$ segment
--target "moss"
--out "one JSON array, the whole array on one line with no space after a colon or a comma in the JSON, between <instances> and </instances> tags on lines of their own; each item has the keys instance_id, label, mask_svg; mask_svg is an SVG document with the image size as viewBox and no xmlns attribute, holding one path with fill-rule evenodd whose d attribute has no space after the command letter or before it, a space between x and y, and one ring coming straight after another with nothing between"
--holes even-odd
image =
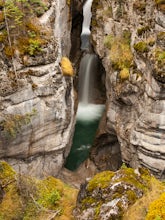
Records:
<instances>
[{"instance_id":1,"label":"moss","mask_svg":"<svg viewBox=\"0 0 165 220\"><path fill-rule=\"evenodd\" d=\"M149 26L146 26L142 27L138 29L137 28L137 32L138 36L140 36L147 31L151 30L150 29L150 27Z\"/></svg>"},{"instance_id":2,"label":"moss","mask_svg":"<svg viewBox=\"0 0 165 220\"><path fill-rule=\"evenodd\" d=\"M130 47L129 43L130 41L130 35L128 30L126 34L126 32L124 32L122 37L116 37L112 35L109 35L105 37L104 44L110 51L110 59L112 63L113 68L121 70L124 68L128 68L128 70L131 66L133 61L133 56Z\"/></svg>"},{"instance_id":3,"label":"moss","mask_svg":"<svg viewBox=\"0 0 165 220\"><path fill-rule=\"evenodd\" d=\"M134 45L134 49L139 53L143 53L148 52L148 46L146 42L142 41L140 42L139 42L135 44Z\"/></svg>"},{"instance_id":4,"label":"moss","mask_svg":"<svg viewBox=\"0 0 165 220\"><path fill-rule=\"evenodd\" d=\"M56 212L58 213L55 217L56 220L73 219L72 212L73 208L76 204L77 190L74 189L61 182L61 181L52 177L49 177L43 180L38 180L34 178L20 175L16 175L15 171L5 162L0 162L0 182L5 185L5 195L0 205L0 219L7 220L15 219L34 220L48 219Z\"/></svg>"},{"instance_id":5,"label":"moss","mask_svg":"<svg viewBox=\"0 0 165 220\"><path fill-rule=\"evenodd\" d=\"M110 35L105 36L104 41L104 45L109 49L111 49L111 47L114 41L114 36L112 34Z\"/></svg>"},{"instance_id":6,"label":"moss","mask_svg":"<svg viewBox=\"0 0 165 220\"><path fill-rule=\"evenodd\" d=\"M145 174L144 174L139 177L134 171L134 169L130 168L124 168L123 170L123 168L119 171L121 174L121 178L116 180L118 181L116 182L120 181L124 181L123 182L129 183L137 188L143 190L141 191L146 191L148 187L147 188L148 184L147 186L149 179L150 181L150 175L148 171L148 169ZM146 170L145 168L144 170Z\"/></svg>"},{"instance_id":7,"label":"moss","mask_svg":"<svg viewBox=\"0 0 165 220\"><path fill-rule=\"evenodd\" d=\"M119 76L120 80L123 81L129 79L130 73L128 68L124 68L120 71Z\"/></svg>"},{"instance_id":8,"label":"moss","mask_svg":"<svg viewBox=\"0 0 165 220\"><path fill-rule=\"evenodd\" d=\"M145 12L146 7L146 3L143 1L137 0L139 1L135 1L133 5L134 10L137 10L141 12Z\"/></svg>"},{"instance_id":9,"label":"moss","mask_svg":"<svg viewBox=\"0 0 165 220\"><path fill-rule=\"evenodd\" d=\"M113 16L112 7L113 6L108 6L106 10L103 11L105 12L103 12L105 16L111 18Z\"/></svg>"},{"instance_id":10,"label":"moss","mask_svg":"<svg viewBox=\"0 0 165 220\"><path fill-rule=\"evenodd\" d=\"M161 196L150 204L148 212L146 218L146 220L153 220L158 219L158 216L160 220L164 220L165 218L165 194L164 192Z\"/></svg>"},{"instance_id":11,"label":"moss","mask_svg":"<svg viewBox=\"0 0 165 220\"><path fill-rule=\"evenodd\" d=\"M33 112L27 113L24 115L16 114L12 114L4 115L5 120L0 123L0 124L2 132L2 135L6 137L7 138L16 138L17 135L20 131L22 126L29 124L31 122L31 118L36 115L37 112L34 108L32 111Z\"/></svg>"},{"instance_id":12,"label":"moss","mask_svg":"<svg viewBox=\"0 0 165 220\"><path fill-rule=\"evenodd\" d=\"M88 191L92 191L96 188L98 187L99 188L105 188L109 185L111 180L114 175L114 172L109 171L106 171L99 173L94 176L89 182L87 187Z\"/></svg>"},{"instance_id":13,"label":"moss","mask_svg":"<svg viewBox=\"0 0 165 220\"><path fill-rule=\"evenodd\" d=\"M165 51L160 50L158 49L155 54L156 59L160 62L164 62L165 60Z\"/></svg>"},{"instance_id":14,"label":"moss","mask_svg":"<svg viewBox=\"0 0 165 220\"><path fill-rule=\"evenodd\" d=\"M158 42L160 40L164 40L165 38L165 32L158 32L157 37Z\"/></svg>"},{"instance_id":15,"label":"moss","mask_svg":"<svg viewBox=\"0 0 165 220\"><path fill-rule=\"evenodd\" d=\"M6 30L4 30L0 32L0 43L2 43L6 40L7 34Z\"/></svg>"},{"instance_id":16,"label":"moss","mask_svg":"<svg viewBox=\"0 0 165 220\"><path fill-rule=\"evenodd\" d=\"M61 194L60 190L57 189L57 182L54 178L50 177L44 180L45 181L40 182L39 187L39 198L37 202L40 204L44 207L50 209L57 209L57 207L56 206L61 198Z\"/></svg>"},{"instance_id":17,"label":"moss","mask_svg":"<svg viewBox=\"0 0 165 220\"><path fill-rule=\"evenodd\" d=\"M85 209L87 207L91 207L93 203L94 205L97 201L95 198L91 197L85 197L87 198L83 199L81 203L82 203L83 209Z\"/></svg>"},{"instance_id":18,"label":"moss","mask_svg":"<svg viewBox=\"0 0 165 220\"><path fill-rule=\"evenodd\" d=\"M19 1L20 0L16 0L14 3L11 1L6 1L6 15L8 20L8 24L10 32L10 36L7 36L8 35L6 30L5 28L6 33L3 33L3 31L0 31L0 40L4 45L4 51L5 55L9 58L13 57L16 51L21 56L27 54L31 56L37 55L42 52L42 48L47 42L45 39L50 37L48 35L44 34L43 28L40 24L39 20L36 16L37 13L39 13L34 10L38 10L38 7L43 9L46 10L46 7L44 3L40 0L21 1L21 5ZM8 38L9 37L10 38L11 44L12 45L9 45Z\"/></svg>"},{"instance_id":19,"label":"moss","mask_svg":"<svg viewBox=\"0 0 165 220\"><path fill-rule=\"evenodd\" d=\"M126 191L126 194L129 201L129 204L133 204L137 199L137 196L135 192L131 190L127 190L129 191Z\"/></svg>"},{"instance_id":20,"label":"moss","mask_svg":"<svg viewBox=\"0 0 165 220\"><path fill-rule=\"evenodd\" d=\"M70 6L71 2L71 0L67 0L67 5Z\"/></svg>"},{"instance_id":21,"label":"moss","mask_svg":"<svg viewBox=\"0 0 165 220\"><path fill-rule=\"evenodd\" d=\"M15 47L13 46L6 46L4 50L4 52L6 56L11 58L14 54L15 52Z\"/></svg>"},{"instance_id":22,"label":"moss","mask_svg":"<svg viewBox=\"0 0 165 220\"><path fill-rule=\"evenodd\" d=\"M11 179L11 180L14 179L16 173L15 172L6 162L2 161L0 161L0 176L1 184L5 185L8 180Z\"/></svg>"},{"instance_id":23,"label":"moss","mask_svg":"<svg viewBox=\"0 0 165 220\"><path fill-rule=\"evenodd\" d=\"M63 75L69 76L73 76L74 75L74 71L72 65L72 64L68 58L66 57L62 57L61 62L60 63Z\"/></svg>"},{"instance_id":24,"label":"moss","mask_svg":"<svg viewBox=\"0 0 165 220\"><path fill-rule=\"evenodd\" d=\"M4 15L2 11L0 11L0 23L4 21Z\"/></svg>"},{"instance_id":25,"label":"moss","mask_svg":"<svg viewBox=\"0 0 165 220\"><path fill-rule=\"evenodd\" d=\"M161 4L165 4L165 0L155 0L155 3L159 5Z\"/></svg>"},{"instance_id":26,"label":"moss","mask_svg":"<svg viewBox=\"0 0 165 220\"><path fill-rule=\"evenodd\" d=\"M156 41L154 37L149 37L148 39L147 37L146 43L150 46L152 47L152 45L153 47Z\"/></svg>"},{"instance_id":27,"label":"moss","mask_svg":"<svg viewBox=\"0 0 165 220\"><path fill-rule=\"evenodd\" d=\"M159 71L157 70L163 68L163 67L165 64L165 51L160 48L156 48L155 52L154 53L155 67L157 71L158 73Z\"/></svg>"},{"instance_id":28,"label":"moss","mask_svg":"<svg viewBox=\"0 0 165 220\"><path fill-rule=\"evenodd\" d=\"M4 4L4 0L0 0L0 7L3 8Z\"/></svg>"},{"instance_id":29,"label":"moss","mask_svg":"<svg viewBox=\"0 0 165 220\"><path fill-rule=\"evenodd\" d=\"M96 206L95 211L95 213L94 218L97 219L99 218L100 210L102 203L100 203Z\"/></svg>"}]
</instances>

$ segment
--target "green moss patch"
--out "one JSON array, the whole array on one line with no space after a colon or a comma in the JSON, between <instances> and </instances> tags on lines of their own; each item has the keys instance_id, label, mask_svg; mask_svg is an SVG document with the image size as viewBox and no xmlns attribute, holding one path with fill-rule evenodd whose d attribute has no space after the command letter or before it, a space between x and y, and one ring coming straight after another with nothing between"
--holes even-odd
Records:
<instances>
[{"instance_id":1,"label":"green moss patch","mask_svg":"<svg viewBox=\"0 0 165 220\"><path fill-rule=\"evenodd\" d=\"M106 188L109 184L111 180L114 175L114 172L109 171L105 171L97 174L89 181L88 186L88 190L91 191L98 187L101 188Z\"/></svg>"},{"instance_id":2,"label":"green moss patch","mask_svg":"<svg viewBox=\"0 0 165 220\"><path fill-rule=\"evenodd\" d=\"M134 45L134 49L139 53L143 53L148 52L148 46L146 42L142 41L139 42L135 44Z\"/></svg>"},{"instance_id":3,"label":"green moss patch","mask_svg":"<svg viewBox=\"0 0 165 220\"><path fill-rule=\"evenodd\" d=\"M91 219L95 219L97 220L101 219L101 215L109 216L108 219L121 219L123 215L127 208L133 204L140 198L150 189L150 185L151 176L147 169L143 169L135 170L131 168L127 168L126 166L122 166L120 170L116 172L106 171L96 174L88 183L85 190L82 195L80 190L80 195L78 203L78 211L81 216L81 210L84 214L86 209L93 209Z\"/></svg>"},{"instance_id":4,"label":"green moss patch","mask_svg":"<svg viewBox=\"0 0 165 220\"><path fill-rule=\"evenodd\" d=\"M4 115L4 121L1 122L0 125L2 132L1 130L2 136L3 136L8 139L11 138L16 138L17 134L21 131L21 127L27 125L31 122L31 120L37 113L35 109L33 109L32 112L24 114L25 115L17 114L12 114Z\"/></svg>"},{"instance_id":5,"label":"green moss patch","mask_svg":"<svg viewBox=\"0 0 165 220\"><path fill-rule=\"evenodd\" d=\"M110 59L114 68L117 69L130 68L132 64L133 60L133 57L128 40L128 39L117 37L113 37L112 35L108 35L105 40L105 44L110 50Z\"/></svg>"},{"instance_id":6,"label":"green moss patch","mask_svg":"<svg viewBox=\"0 0 165 220\"><path fill-rule=\"evenodd\" d=\"M8 164L4 162L0 162L0 181L4 188L5 194L1 203L0 204L0 220L11 220L15 219L34 220L39 220L52 219L52 217L58 220L69 219L73 219L72 212L76 202L77 191L59 180L52 177L48 177L43 180L38 180L34 178L17 174Z\"/></svg>"}]
</instances>

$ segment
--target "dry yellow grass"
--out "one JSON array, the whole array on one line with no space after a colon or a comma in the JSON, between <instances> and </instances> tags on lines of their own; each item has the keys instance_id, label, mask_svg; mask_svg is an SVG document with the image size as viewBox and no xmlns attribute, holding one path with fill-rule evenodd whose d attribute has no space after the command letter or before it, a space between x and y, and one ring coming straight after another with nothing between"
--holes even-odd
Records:
<instances>
[{"instance_id":1,"label":"dry yellow grass","mask_svg":"<svg viewBox=\"0 0 165 220\"><path fill-rule=\"evenodd\" d=\"M164 185L153 177L151 179L150 185L150 190L146 192L146 194L128 209L128 210L124 215L123 220L145 220L149 205L150 205L150 203L157 199L162 193L165 189L165 185Z\"/></svg>"}]
</instances>

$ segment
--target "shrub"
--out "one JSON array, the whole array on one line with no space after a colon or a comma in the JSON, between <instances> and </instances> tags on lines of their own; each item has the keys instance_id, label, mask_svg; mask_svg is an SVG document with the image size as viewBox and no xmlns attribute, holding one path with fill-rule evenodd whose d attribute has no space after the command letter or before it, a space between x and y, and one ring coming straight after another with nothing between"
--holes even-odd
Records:
<instances>
[{"instance_id":1,"label":"shrub","mask_svg":"<svg viewBox=\"0 0 165 220\"><path fill-rule=\"evenodd\" d=\"M38 14L42 14L42 9L44 13L44 11L47 10L46 4L45 4L40 0L6 0L4 6L3 11L5 15L5 19L6 29L7 34L4 34L1 30L0 41L5 44L4 51L6 56L10 58L14 55L15 51L18 51L20 55L28 54L28 55L32 56L41 52L41 47L47 42L43 40L43 32L41 26L39 25L39 21L36 15L38 16ZM8 39L10 39L10 44L8 40ZM1 16L3 20L3 16Z\"/></svg>"},{"instance_id":2,"label":"shrub","mask_svg":"<svg viewBox=\"0 0 165 220\"><path fill-rule=\"evenodd\" d=\"M165 218L165 194L164 192L161 196L150 204L148 212L146 218L146 220L164 220Z\"/></svg>"}]
</instances>

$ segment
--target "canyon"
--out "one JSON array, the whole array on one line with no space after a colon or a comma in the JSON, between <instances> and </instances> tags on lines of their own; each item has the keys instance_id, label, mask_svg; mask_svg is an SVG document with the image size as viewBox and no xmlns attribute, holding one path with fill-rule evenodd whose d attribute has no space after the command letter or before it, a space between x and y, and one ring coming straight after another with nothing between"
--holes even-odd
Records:
<instances>
[{"instance_id":1,"label":"canyon","mask_svg":"<svg viewBox=\"0 0 165 220\"><path fill-rule=\"evenodd\" d=\"M129 1L108 0L98 1L94 0L92 6L91 38L92 50L98 56L103 75L106 92L106 105L89 158L98 170L117 170L123 162L134 168L144 166L159 178L165 178L165 130L164 71L164 31L165 25L164 20L164 4L153 0L145 1ZM0 83L0 159L9 162L18 172L42 178L46 175L57 176L63 167L70 151L76 122L78 73L81 56L80 43L81 26L83 18L82 11L84 1L63 1L50 0L45 2L47 9L39 16L35 18L45 40L36 54L32 54L36 49L30 49L24 54L19 47L15 49L13 54L9 53L3 41L0 53L1 58ZM75 76L64 75L60 63L62 57L70 57L75 71ZM29 26L29 31L33 34L39 35L35 29ZM5 24L2 20L1 35ZM15 44L15 36L13 39L12 43Z\"/></svg>"}]
</instances>

